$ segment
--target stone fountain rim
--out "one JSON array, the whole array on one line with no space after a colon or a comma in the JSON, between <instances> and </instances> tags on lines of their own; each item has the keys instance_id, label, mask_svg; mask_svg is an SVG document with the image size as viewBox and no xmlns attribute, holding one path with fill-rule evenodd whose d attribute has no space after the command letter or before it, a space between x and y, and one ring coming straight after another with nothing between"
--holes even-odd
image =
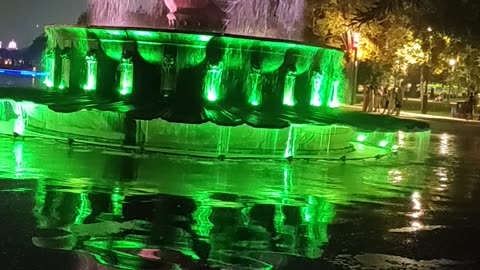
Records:
<instances>
[{"instance_id":1,"label":"stone fountain rim","mask_svg":"<svg viewBox=\"0 0 480 270\"><path fill-rule=\"evenodd\" d=\"M236 39L251 40L255 40L268 42L272 42L282 44L291 44L313 48L318 48L337 51L342 53L346 53L340 48L325 45L321 45L310 44L292 40L280 39L243 35L237 35L224 33L220 33L201 31L192 31L173 29L163 29L143 27L110 26L92 25L69 25L53 24L45 26L45 30L54 29L94 29L103 30L138 31L145 31L178 34L206 35L217 37L224 37Z\"/></svg>"}]
</instances>

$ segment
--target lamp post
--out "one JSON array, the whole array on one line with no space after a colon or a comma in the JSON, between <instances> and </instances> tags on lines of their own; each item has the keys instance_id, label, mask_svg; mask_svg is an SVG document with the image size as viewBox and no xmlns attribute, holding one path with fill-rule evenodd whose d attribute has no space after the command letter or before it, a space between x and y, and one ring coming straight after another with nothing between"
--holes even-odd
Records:
<instances>
[{"instance_id":1,"label":"lamp post","mask_svg":"<svg viewBox=\"0 0 480 270\"><path fill-rule=\"evenodd\" d=\"M449 75L453 76L455 71L456 64L456 60L455 59L451 59L449 60L449 64L451 67L451 74ZM453 84L452 80L450 80L449 87L448 97L447 98L448 102L450 102L450 98L452 90L452 84Z\"/></svg>"},{"instance_id":2,"label":"lamp post","mask_svg":"<svg viewBox=\"0 0 480 270\"><path fill-rule=\"evenodd\" d=\"M360 39L360 35L358 32L354 32L352 36L352 48L354 51L354 81L351 98L351 105L354 105L356 102L356 95L358 91L358 54Z\"/></svg>"},{"instance_id":3,"label":"lamp post","mask_svg":"<svg viewBox=\"0 0 480 270\"><path fill-rule=\"evenodd\" d=\"M429 81L428 83L430 70L429 64L430 64L432 44L431 43L433 37L432 33L433 31L434 30L430 27L427 28L428 34L428 41L427 46L428 44L426 55L426 60L422 74L424 72L425 72L424 77L424 83L425 83L423 95L422 94L421 110L422 114L426 114L427 112L428 98L428 87Z\"/></svg>"}]
</instances>

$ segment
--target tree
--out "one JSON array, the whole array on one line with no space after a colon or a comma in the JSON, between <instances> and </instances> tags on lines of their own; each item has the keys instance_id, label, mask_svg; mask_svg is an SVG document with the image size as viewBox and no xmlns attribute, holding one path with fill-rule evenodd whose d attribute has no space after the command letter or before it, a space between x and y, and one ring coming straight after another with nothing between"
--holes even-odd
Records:
<instances>
[{"instance_id":1,"label":"tree","mask_svg":"<svg viewBox=\"0 0 480 270\"><path fill-rule=\"evenodd\" d=\"M80 26L85 26L89 25L89 15L87 11L85 11L81 13L77 20L77 22L76 24Z\"/></svg>"}]
</instances>

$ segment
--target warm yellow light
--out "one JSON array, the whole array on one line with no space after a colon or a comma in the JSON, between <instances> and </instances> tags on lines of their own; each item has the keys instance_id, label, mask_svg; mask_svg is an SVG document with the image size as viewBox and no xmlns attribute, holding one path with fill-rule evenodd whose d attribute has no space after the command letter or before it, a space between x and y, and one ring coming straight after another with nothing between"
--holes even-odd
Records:
<instances>
[{"instance_id":1,"label":"warm yellow light","mask_svg":"<svg viewBox=\"0 0 480 270\"><path fill-rule=\"evenodd\" d=\"M456 60L454 59L450 59L449 62L450 67L451 66L455 66L456 64Z\"/></svg>"}]
</instances>

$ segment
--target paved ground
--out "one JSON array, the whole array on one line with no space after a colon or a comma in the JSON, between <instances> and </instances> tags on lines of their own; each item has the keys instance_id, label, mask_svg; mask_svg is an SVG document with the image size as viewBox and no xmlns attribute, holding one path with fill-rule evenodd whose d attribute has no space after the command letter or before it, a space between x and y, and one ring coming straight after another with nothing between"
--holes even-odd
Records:
<instances>
[{"instance_id":1,"label":"paved ground","mask_svg":"<svg viewBox=\"0 0 480 270\"><path fill-rule=\"evenodd\" d=\"M480 121L478 120L469 120L457 118L454 118L447 114L440 112L430 112L427 114L422 114L416 111L401 111L399 118L406 119L414 119L423 121L428 123L431 125L433 133L445 133L462 135L475 134L480 134ZM360 105L356 105L350 106L346 105L343 107L349 110L361 111L362 107ZM478 119L478 115L473 118Z\"/></svg>"}]
</instances>

